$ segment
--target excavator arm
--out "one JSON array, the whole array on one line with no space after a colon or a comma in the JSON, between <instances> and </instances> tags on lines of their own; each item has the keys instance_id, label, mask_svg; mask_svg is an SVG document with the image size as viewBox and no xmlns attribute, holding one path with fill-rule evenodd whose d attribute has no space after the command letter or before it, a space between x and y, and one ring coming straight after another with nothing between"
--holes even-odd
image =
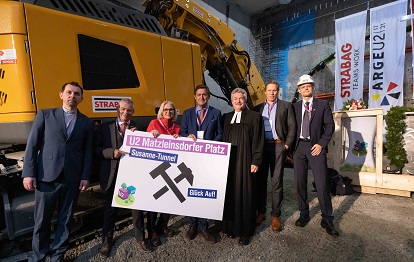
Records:
<instances>
[{"instance_id":1,"label":"excavator arm","mask_svg":"<svg viewBox=\"0 0 414 262\"><path fill-rule=\"evenodd\" d=\"M231 91L238 87L245 89L249 95L248 98L248 104L250 108L264 101L264 83L256 67L252 61L248 53L239 46L235 38L235 34L227 24L209 13L203 8L192 0L148 0L143 3L146 8L145 13L149 14L157 18L162 26L169 36L175 38L200 44L201 54L202 71L208 70L211 77L217 82L221 89L224 97L219 97L231 105L230 97Z\"/></svg>"}]
</instances>

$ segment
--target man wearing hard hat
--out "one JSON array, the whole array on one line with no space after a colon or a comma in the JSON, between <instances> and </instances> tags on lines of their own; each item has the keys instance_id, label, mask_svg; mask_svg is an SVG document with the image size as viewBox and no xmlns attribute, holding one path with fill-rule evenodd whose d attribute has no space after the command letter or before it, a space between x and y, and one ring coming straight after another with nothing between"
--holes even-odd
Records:
<instances>
[{"instance_id":1,"label":"man wearing hard hat","mask_svg":"<svg viewBox=\"0 0 414 262\"><path fill-rule=\"evenodd\" d=\"M314 81L310 75L303 75L299 78L298 85L298 91L302 96L302 100L294 104L294 110L296 118L297 130L295 149L293 157L294 165L294 170L300 214L299 218L295 223L296 226L303 227L310 221L307 191L308 163L310 164L316 185L317 195L322 215L321 226L326 229L327 234L338 236L339 234L333 223L333 213L327 169L327 164L326 155L328 150L327 146L332 137L334 130L334 124L332 112L328 103L324 100L317 99L313 97L314 85Z\"/></svg>"}]
</instances>

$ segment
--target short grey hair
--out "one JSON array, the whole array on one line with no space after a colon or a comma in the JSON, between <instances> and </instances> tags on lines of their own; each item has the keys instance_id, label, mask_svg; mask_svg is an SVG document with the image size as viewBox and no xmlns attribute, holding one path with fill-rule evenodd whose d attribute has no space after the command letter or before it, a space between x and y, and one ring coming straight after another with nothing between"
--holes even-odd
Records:
<instances>
[{"instance_id":1,"label":"short grey hair","mask_svg":"<svg viewBox=\"0 0 414 262\"><path fill-rule=\"evenodd\" d=\"M168 100L166 101L165 101L161 104L157 115L157 119L159 119L163 118L163 114L164 108L167 104L170 104L174 109L174 113L173 120L176 121L177 119L177 115L176 108L173 102Z\"/></svg>"},{"instance_id":2,"label":"short grey hair","mask_svg":"<svg viewBox=\"0 0 414 262\"><path fill-rule=\"evenodd\" d=\"M131 105L134 110L134 101L133 103L132 99L124 97L124 98L121 99L116 107L118 111L119 107L120 109L120 103L123 102L128 103L126 104Z\"/></svg>"},{"instance_id":3,"label":"short grey hair","mask_svg":"<svg viewBox=\"0 0 414 262\"><path fill-rule=\"evenodd\" d=\"M244 89L240 88L235 88L231 93L231 99L233 99L233 95L236 93L242 93L244 98L245 102L247 102L247 93Z\"/></svg>"}]
</instances>

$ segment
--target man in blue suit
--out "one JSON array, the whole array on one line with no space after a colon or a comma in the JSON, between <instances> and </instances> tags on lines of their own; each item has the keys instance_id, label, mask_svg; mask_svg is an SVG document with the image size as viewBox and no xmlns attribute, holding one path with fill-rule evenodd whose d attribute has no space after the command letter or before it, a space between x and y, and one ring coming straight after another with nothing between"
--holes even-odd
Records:
<instances>
[{"instance_id":1,"label":"man in blue suit","mask_svg":"<svg viewBox=\"0 0 414 262\"><path fill-rule=\"evenodd\" d=\"M68 247L72 218L80 190L88 189L91 172L93 151L93 122L76 108L83 99L83 90L77 82L70 82L63 85L60 94L63 103L63 107L40 110L35 118L28 138L24 160L24 166L22 175L24 188L29 191L35 191L35 203L34 218L35 222L32 242L33 256L33 261L44 261L49 254L51 261L63 261L64 254ZM51 230L51 223L56 204L58 205L55 237L51 246L49 242Z\"/></svg>"},{"instance_id":2,"label":"man in blue suit","mask_svg":"<svg viewBox=\"0 0 414 262\"><path fill-rule=\"evenodd\" d=\"M181 123L181 136L191 138L195 141L198 139L221 141L222 136L221 111L207 104L210 97L210 92L208 87L204 85L198 85L195 89L194 96L197 106L185 110L183 116ZM186 234L186 239L192 240L196 237L198 233L208 242L212 243L216 243L215 237L207 231L208 226L207 219L201 218L189 217L190 228Z\"/></svg>"},{"instance_id":3,"label":"man in blue suit","mask_svg":"<svg viewBox=\"0 0 414 262\"><path fill-rule=\"evenodd\" d=\"M339 234L333 223L333 212L330 191L330 184L328 180L326 155L328 151L327 147L334 131L334 122L331 109L327 101L313 98L314 82L311 76L304 75L299 78L298 84L298 91L302 96L303 100L294 104L294 109L297 125L297 138L293 157L294 165L294 172L300 213L300 217L295 223L296 226L303 227L310 221L307 191L308 163L310 164L317 191L317 196L322 215L321 226L325 229L328 234L338 236Z\"/></svg>"}]
</instances>

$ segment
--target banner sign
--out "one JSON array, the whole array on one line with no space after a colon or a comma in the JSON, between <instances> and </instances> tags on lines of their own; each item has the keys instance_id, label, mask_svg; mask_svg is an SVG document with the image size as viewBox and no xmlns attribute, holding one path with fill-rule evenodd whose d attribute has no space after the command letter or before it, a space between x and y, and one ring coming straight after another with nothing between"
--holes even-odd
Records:
<instances>
[{"instance_id":1,"label":"banner sign","mask_svg":"<svg viewBox=\"0 0 414 262\"><path fill-rule=\"evenodd\" d=\"M336 57L335 74L335 110L341 110L344 102L346 102L351 99L359 100L363 98L363 87L364 65L365 38L366 26L367 10L346 17L335 20Z\"/></svg>"},{"instance_id":2,"label":"banner sign","mask_svg":"<svg viewBox=\"0 0 414 262\"><path fill-rule=\"evenodd\" d=\"M403 84L406 37L406 22L400 22L398 19L407 14L407 0L403 0L384 5L371 9L370 14L370 62L369 85L369 108L375 108L382 107L386 113L392 106L403 106Z\"/></svg>"},{"instance_id":3,"label":"banner sign","mask_svg":"<svg viewBox=\"0 0 414 262\"><path fill-rule=\"evenodd\" d=\"M161 135L157 138L152 137L152 133L126 130L124 142L121 150L130 153L123 156L120 161L113 199L112 206L117 207L166 213L218 220L222 220L231 144L200 139L195 142L188 138L179 138L175 139L169 135Z\"/></svg>"}]
</instances>

